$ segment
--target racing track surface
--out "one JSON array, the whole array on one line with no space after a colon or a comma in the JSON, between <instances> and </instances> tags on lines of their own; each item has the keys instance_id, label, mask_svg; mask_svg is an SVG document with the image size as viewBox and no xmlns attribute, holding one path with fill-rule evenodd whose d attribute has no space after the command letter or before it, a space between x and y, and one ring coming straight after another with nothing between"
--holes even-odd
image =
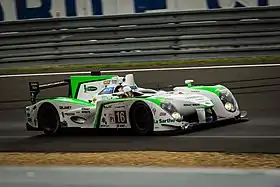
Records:
<instances>
[{"instance_id":1,"label":"racing track surface","mask_svg":"<svg viewBox=\"0 0 280 187\"><path fill-rule=\"evenodd\" d=\"M251 121L203 130L180 135L147 137L134 137L115 134L107 134L98 136L90 133L78 132L70 135L50 138L43 136L36 132L26 132L24 126L24 111L22 107L30 102L27 102L29 94L27 81L36 80L42 83L63 79L69 76L59 76L22 77L6 78L0 78L0 85L1 89L0 96L1 100L0 105L0 151L42 151L47 152L62 151L122 151L145 150L182 151L215 151L238 152L255 152L280 153L280 67L255 67L253 68L211 69L197 70L189 70L138 72L134 73L136 81L140 86L146 87L167 86L171 84L176 84L184 83L184 79L194 79L196 84L211 84L222 83L231 88L238 100L241 108L247 110ZM44 91L39 95L43 97L50 96L64 96L66 93L66 88L57 88Z\"/></svg>"}]
</instances>

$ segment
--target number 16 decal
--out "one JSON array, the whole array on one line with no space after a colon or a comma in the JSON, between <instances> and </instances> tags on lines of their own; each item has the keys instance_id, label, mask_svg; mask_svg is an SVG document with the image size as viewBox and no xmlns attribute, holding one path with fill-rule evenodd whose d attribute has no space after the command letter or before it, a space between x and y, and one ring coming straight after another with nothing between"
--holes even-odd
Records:
<instances>
[{"instance_id":1,"label":"number 16 decal","mask_svg":"<svg viewBox=\"0 0 280 187\"><path fill-rule=\"evenodd\" d=\"M115 111L115 123L127 123L127 120L126 111Z\"/></svg>"}]
</instances>

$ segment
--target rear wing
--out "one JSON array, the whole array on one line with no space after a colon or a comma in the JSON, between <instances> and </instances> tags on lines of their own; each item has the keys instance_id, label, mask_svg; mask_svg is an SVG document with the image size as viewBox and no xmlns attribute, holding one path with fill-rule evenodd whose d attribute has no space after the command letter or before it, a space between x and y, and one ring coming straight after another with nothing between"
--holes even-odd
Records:
<instances>
[{"instance_id":1,"label":"rear wing","mask_svg":"<svg viewBox=\"0 0 280 187\"><path fill-rule=\"evenodd\" d=\"M68 89L69 89L68 91L69 93L67 94L71 94L70 89L69 82L70 84L70 79L66 79L66 80L55 82L54 82L43 84L40 85L39 82L29 82L29 86L30 98L32 104L35 104L36 102L37 95L39 94L41 90L46 90L44 89L59 87L68 85L69 86Z\"/></svg>"},{"instance_id":2,"label":"rear wing","mask_svg":"<svg viewBox=\"0 0 280 187\"><path fill-rule=\"evenodd\" d=\"M32 104L35 104L36 102L37 95L39 94L41 90L46 90L44 89L59 87L68 85L68 96L71 97L71 88L70 79L65 79L65 80L43 84L40 85L39 82L33 81L35 82L29 82L29 86L30 98ZM91 71L90 74L92 76L101 76L101 71Z\"/></svg>"}]
</instances>

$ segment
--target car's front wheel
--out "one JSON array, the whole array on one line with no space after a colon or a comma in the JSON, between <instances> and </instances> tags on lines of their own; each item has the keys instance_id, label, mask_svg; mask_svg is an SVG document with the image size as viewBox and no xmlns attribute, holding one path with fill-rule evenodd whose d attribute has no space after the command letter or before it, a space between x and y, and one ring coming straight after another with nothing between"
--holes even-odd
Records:
<instances>
[{"instance_id":1,"label":"car's front wheel","mask_svg":"<svg viewBox=\"0 0 280 187\"><path fill-rule=\"evenodd\" d=\"M43 130L46 135L54 135L58 133L60 129L60 124L59 115L56 109L52 104L48 103L45 103L40 106L37 117L38 121L39 128Z\"/></svg>"},{"instance_id":2,"label":"car's front wheel","mask_svg":"<svg viewBox=\"0 0 280 187\"><path fill-rule=\"evenodd\" d=\"M154 128L154 124L153 115L149 107L146 103L141 101L137 101L131 106L130 113L130 121L132 130L135 134L140 135L149 135L153 133Z\"/></svg>"}]
</instances>

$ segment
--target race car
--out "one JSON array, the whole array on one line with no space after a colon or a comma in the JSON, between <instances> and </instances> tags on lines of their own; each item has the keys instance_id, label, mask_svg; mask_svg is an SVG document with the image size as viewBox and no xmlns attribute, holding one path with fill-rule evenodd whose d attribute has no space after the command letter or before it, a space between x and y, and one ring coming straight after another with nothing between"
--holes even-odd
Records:
<instances>
[{"instance_id":1,"label":"race car","mask_svg":"<svg viewBox=\"0 0 280 187\"><path fill-rule=\"evenodd\" d=\"M103 75L99 72L92 72L91 75L77 76L71 76L66 80L41 85L37 82L29 82L29 86L32 105L26 107L26 127L28 131L42 131L48 135L52 135L56 134L63 128L74 128L119 129L130 129L134 134L141 135L150 135L155 132L174 131L183 131L197 125L205 125L229 119L239 120L246 119L247 111L240 111L237 101L229 89L222 85L206 86L198 86L192 85L193 80L186 80L184 85L175 87L170 91L141 88L135 82L133 74L128 74L123 77L116 75ZM37 96L42 89L68 85L68 96L45 99L39 101L35 101Z\"/></svg>"}]
</instances>

